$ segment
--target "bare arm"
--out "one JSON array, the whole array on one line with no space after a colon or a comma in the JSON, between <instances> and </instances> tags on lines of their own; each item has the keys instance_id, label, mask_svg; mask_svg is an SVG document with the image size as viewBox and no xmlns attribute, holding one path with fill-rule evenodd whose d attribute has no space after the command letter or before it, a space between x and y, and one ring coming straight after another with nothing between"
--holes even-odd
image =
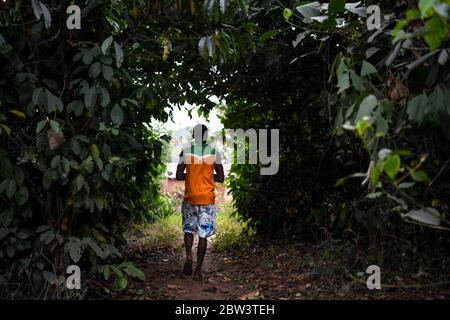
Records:
<instances>
[{"instance_id":1,"label":"bare arm","mask_svg":"<svg viewBox=\"0 0 450 320\"><path fill-rule=\"evenodd\" d=\"M216 174L214 174L214 181L216 182L223 183L224 181L224 174L223 165L221 164L217 164L216 162L215 167Z\"/></svg>"},{"instance_id":2,"label":"bare arm","mask_svg":"<svg viewBox=\"0 0 450 320\"><path fill-rule=\"evenodd\" d=\"M180 161L177 166L176 175L176 180L185 180L186 178L186 172L185 174L186 164L182 161L183 155L183 150L180 155Z\"/></svg>"}]
</instances>

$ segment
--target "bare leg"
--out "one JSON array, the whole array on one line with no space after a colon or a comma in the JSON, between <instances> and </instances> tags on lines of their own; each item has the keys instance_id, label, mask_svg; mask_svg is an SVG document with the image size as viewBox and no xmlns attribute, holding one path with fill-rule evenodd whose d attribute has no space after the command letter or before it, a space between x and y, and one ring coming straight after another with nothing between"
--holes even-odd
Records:
<instances>
[{"instance_id":1,"label":"bare leg","mask_svg":"<svg viewBox=\"0 0 450 320\"><path fill-rule=\"evenodd\" d=\"M197 253L197 263L196 268L194 274L194 280L197 280L201 281L202 279L202 272L201 274L202 266L207 247L207 240L208 239L199 237Z\"/></svg>"},{"instance_id":2,"label":"bare leg","mask_svg":"<svg viewBox=\"0 0 450 320\"><path fill-rule=\"evenodd\" d=\"M185 233L184 236L184 241L186 253L186 260L184 265L183 272L186 275L191 276L192 274L192 252L193 238L193 234L189 233Z\"/></svg>"}]
</instances>

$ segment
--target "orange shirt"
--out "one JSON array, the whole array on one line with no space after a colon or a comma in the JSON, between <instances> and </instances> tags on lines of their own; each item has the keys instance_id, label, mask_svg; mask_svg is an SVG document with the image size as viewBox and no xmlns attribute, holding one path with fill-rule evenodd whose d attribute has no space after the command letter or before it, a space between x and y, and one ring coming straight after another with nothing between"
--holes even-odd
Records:
<instances>
[{"instance_id":1,"label":"orange shirt","mask_svg":"<svg viewBox=\"0 0 450 320\"><path fill-rule=\"evenodd\" d=\"M215 149L205 144L201 145L193 145L190 147L183 150L180 161L182 161L186 166L185 194L184 199L187 203L195 205L203 205L214 204L215 196L214 173L215 164L220 162L220 158Z\"/></svg>"}]
</instances>

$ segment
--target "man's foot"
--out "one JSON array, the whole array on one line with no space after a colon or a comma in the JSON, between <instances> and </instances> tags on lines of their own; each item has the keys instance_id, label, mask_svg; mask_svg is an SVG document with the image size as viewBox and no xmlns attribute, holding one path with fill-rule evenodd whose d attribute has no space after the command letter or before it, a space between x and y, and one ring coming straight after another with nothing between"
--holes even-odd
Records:
<instances>
[{"instance_id":1,"label":"man's foot","mask_svg":"<svg viewBox=\"0 0 450 320\"><path fill-rule=\"evenodd\" d=\"M198 281L202 281L202 274L200 270L196 269L194 273L193 280Z\"/></svg>"},{"instance_id":2,"label":"man's foot","mask_svg":"<svg viewBox=\"0 0 450 320\"><path fill-rule=\"evenodd\" d=\"M186 260L184 266L183 270L183 274L187 276L192 276L192 267L193 263L192 260Z\"/></svg>"}]
</instances>

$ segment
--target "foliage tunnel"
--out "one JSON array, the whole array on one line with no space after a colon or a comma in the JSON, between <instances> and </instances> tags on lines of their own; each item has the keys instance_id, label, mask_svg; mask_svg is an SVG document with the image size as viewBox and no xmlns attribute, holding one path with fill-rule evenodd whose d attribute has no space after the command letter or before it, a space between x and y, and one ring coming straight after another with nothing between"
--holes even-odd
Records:
<instances>
[{"instance_id":1,"label":"foliage tunnel","mask_svg":"<svg viewBox=\"0 0 450 320\"><path fill-rule=\"evenodd\" d=\"M123 233L129 226L151 218L150 209L158 203L159 177L162 171L162 147L167 138L152 127L151 120L168 121L173 108L188 103L200 106L199 112L206 114L216 106L208 99L214 95L222 99L223 121L226 128L280 128L280 170L276 176L260 176L258 165L233 165L228 187L232 193L237 217L245 220L262 235L293 235L304 240L331 237L351 239L351 243L382 244L397 252L415 252L431 242L448 258L448 197L450 190L450 124L449 0L354 2L332 0L328 3L281 0L227 0L77 1L81 11L81 29L68 28L73 1L0 1L0 272L31 278L30 286L38 291L47 283L58 284L60 275L70 263L82 264L108 278L113 274L122 289L127 283L127 275L143 278L143 274L130 263L122 262ZM405 250L400 239L392 245L391 237L407 240L411 245Z\"/></svg>"}]
</instances>

